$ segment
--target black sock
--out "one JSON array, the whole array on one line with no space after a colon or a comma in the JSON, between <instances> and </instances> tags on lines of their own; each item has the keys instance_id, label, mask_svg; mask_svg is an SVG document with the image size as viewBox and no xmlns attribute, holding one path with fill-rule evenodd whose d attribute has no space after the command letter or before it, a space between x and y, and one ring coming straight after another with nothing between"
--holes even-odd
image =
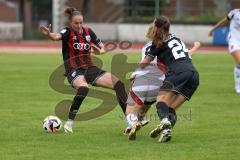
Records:
<instances>
[{"instance_id":1,"label":"black sock","mask_svg":"<svg viewBox=\"0 0 240 160\"><path fill-rule=\"evenodd\" d=\"M115 89L116 94L119 104L120 105L123 112L125 115L126 108L127 94L125 90L124 84L119 80L114 86L114 91Z\"/></svg>"},{"instance_id":2,"label":"black sock","mask_svg":"<svg viewBox=\"0 0 240 160\"><path fill-rule=\"evenodd\" d=\"M168 105L164 102L157 102L156 106L159 119L162 120L163 118L167 118L169 114L169 109Z\"/></svg>"},{"instance_id":3,"label":"black sock","mask_svg":"<svg viewBox=\"0 0 240 160\"><path fill-rule=\"evenodd\" d=\"M172 126L173 128L175 126L177 119L177 115L174 109L169 107L169 116L168 116Z\"/></svg>"},{"instance_id":4,"label":"black sock","mask_svg":"<svg viewBox=\"0 0 240 160\"><path fill-rule=\"evenodd\" d=\"M87 95L89 90L88 87L80 87L78 90L77 94L76 95L73 100L72 105L71 105L68 118L72 120L74 120L77 113L80 107L80 106Z\"/></svg>"}]
</instances>

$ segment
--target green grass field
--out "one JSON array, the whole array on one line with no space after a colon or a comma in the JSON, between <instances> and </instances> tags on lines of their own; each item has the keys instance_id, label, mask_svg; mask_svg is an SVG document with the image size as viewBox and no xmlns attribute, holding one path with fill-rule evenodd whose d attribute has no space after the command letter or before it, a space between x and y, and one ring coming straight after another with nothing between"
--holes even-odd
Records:
<instances>
[{"instance_id":1,"label":"green grass field","mask_svg":"<svg viewBox=\"0 0 240 160\"><path fill-rule=\"evenodd\" d=\"M70 135L62 132L55 134L48 134L43 131L42 126L42 121L45 117L54 113L54 108L57 103L64 99L71 99L71 96L58 93L49 87L48 79L53 70L62 62L61 55L32 55L0 54L0 92L0 119L1 125L0 134L0 160L41 160L45 159L52 160L113 160L122 159L137 160L142 159L146 160L155 159L171 160L222 159L239 159L240 155L240 96L235 93L233 85L233 59L227 54L197 54L193 56L194 62L200 73L200 86L190 102L185 103L178 111L179 116L179 120L173 132L173 138L171 142L166 144L160 144L148 137L148 133L158 124L158 120L151 116L151 123L140 131L136 141L128 141L126 137L122 134L125 124L122 118L120 107L115 108L114 110L98 118L87 121L76 122L74 126L74 133ZM87 98L81 110L83 112L89 110L98 104L100 100ZM104 63L104 69L110 71L110 62L113 54L101 56ZM139 54L127 54L129 62L137 62ZM155 106L150 110L149 114L155 115Z\"/></svg>"}]
</instances>

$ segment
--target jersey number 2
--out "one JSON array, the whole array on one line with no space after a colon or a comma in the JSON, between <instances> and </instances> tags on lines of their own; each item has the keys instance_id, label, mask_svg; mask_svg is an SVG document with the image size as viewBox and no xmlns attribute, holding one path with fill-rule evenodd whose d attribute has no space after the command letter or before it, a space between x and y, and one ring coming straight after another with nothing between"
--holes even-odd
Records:
<instances>
[{"instance_id":1,"label":"jersey number 2","mask_svg":"<svg viewBox=\"0 0 240 160\"><path fill-rule=\"evenodd\" d=\"M175 40L170 41L168 44L169 48L171 48L174 58L177 60L177 59L186 57L185 52L188 52L188 48L187 50L185 45L181 40L180 42L174 39Z\"/></svg>"}]
</instances>

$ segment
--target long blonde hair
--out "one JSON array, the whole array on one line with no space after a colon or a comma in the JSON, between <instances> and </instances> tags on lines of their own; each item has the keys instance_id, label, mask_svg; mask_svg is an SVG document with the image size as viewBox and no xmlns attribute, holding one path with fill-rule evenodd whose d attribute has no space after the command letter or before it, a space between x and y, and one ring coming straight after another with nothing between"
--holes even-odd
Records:
<instances>
[{"instance_id":1,"label":"long blonde hair","mask_svg":"<svg viewBox=\"0 0 240 160\"><path fill-rule=\"evenodd\" d=\"M152 25L150 25L146 34L146 37L153 41L153 42L158 48L161 47L163 43L167 38L169 34L170 24L170 22L168 18L164 16L161 16L157 18L156 17Z\"/></svg>"},{"instance_id":2,"label":"long blonde hair","mask_svg":"<svg viewBox=\"0 0 240 160\"><path fill-rule=\"evenodd\" d=\"M148 39L153 40L154 34L153 29L154 25L153 27L154 24L151 24L148 29L146 33L146 38L150 38Z\"/></svg>"}]
</instances>

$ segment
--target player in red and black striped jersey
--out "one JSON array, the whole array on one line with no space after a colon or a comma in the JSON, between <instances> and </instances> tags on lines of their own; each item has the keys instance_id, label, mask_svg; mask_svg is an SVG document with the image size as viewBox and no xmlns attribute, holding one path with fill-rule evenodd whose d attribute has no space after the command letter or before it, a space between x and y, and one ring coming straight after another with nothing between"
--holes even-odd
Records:
<instances>
[{"instance_id":1,"label":"player in red and black striped jersey","mask_svg":"<svg viewBox=\"0 0 240 160\"><path fill-rule=\"evenodd\" d=\"M51 24L47 27L44 26L40 26L40 30L42 34L53 40L62 40L62 54L64 62L66 74L67 78L69 82L77 91L77 93L73 100L72 104L70 108L68 119L64 127L65 132L72 132L72 126L73 122L82 102L87 95L89 90L88 84L91 84L95 86L99 86L107 88L114 89L116 93L119 103L124 113L126 109L126 102L127 96L124 85L118 78L110 73L103 70L94 65L91 59L91 52L98 54L102 54L105 52L103 43L101 41L91 29L87 27L88 26L83 27L83 17L81 13L74 8L70 7L67 7L64 12L69 18L69 26L64 29L59 33L51 33Z\"/></svg>"},{"instance_id":2,"label":"player in red and black striped jersey","mask_svg":"<svg viewBox=\"0 0 240 160\"><path fill-rule=\"evenodd\" d=\"M81 34L80 34L75 31L70 27L67 27L60 32L62 36L62 51L63 59L65 63L66 73L67 74L73 70L79 68L86 69L94 66L92 62L91 55L91 47L93 44L99 47L100 49L101 41L91 29L86 26L80 29Z\"/></svg>"}]
</instances>

